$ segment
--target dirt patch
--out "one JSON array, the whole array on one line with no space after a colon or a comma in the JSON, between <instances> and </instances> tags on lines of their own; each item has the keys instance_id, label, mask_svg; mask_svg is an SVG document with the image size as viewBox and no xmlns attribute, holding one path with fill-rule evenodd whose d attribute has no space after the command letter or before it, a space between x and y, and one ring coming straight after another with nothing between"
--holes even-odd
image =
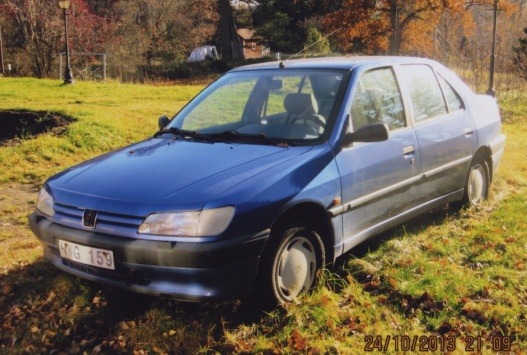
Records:
<instances>
[{"instance_id":1,"label":"dirt patch","mask_svg":"<svg viewBox=\"0 0 527 355\"><path fill-rule=\"evenodd\" d=\"M58 135L62 134L73 120L56 113L41 111L16 111L0 111L0 140L0 146L11 146L19 144L21 140L33 137L45 133L50 133L54 135Z\"/></svg>"},{"instance_id":2,"label":"dirt patch","mask_svg":"<svg viewBox=\"0 0 527 355\"><path fill-rule=\"evenodd\" d=\"M17 184L0 184L0 275L4 271L13 267L13 262L32 260L38 255L42 253L38 240L34 237L29 228L27 217L35 208L35 204L38 194L38 187L33 185Z\"/></svg>"}]
</instances>

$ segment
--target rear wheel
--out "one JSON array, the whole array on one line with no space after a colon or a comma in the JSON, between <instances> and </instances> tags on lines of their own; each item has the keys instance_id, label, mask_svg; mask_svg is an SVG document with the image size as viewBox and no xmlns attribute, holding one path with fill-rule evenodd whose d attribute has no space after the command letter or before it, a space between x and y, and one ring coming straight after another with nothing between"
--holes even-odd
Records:
<instances>
[{"instance_id":1,"label":"rear wheel","mask_svg":"<svg viewBox=\"0 0 527 355\"><path fill-rule=\"evenodd\" d=\"M466 181L464 196L462 202L465 206L470 207L478 206L486 200L487 200L489 191L490 181L489 167L487 162L483 159L477 159L472 162Z\"/></svg>"},{"instance_id":2,"label":"rear wheel","mask_svg":"<svg viewBox=\"0 0 527 355\"><path fill-rule=\"evenodd\" d=\"M259 297L267 303L281 304L293 301L301 292L306 292L315 284L317 271L325 264L325 251L323 243L320 237L314 229L309 227L290 227L282 230L272 236L262 256L259 278L260 291Z\"/></svg>"}]
</instances>

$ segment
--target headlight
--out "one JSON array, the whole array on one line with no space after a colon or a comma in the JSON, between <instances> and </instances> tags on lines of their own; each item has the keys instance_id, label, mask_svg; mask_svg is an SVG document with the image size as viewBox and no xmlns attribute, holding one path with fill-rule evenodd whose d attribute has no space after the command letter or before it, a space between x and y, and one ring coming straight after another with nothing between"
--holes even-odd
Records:
<instances>
[{"instance_id":1,"label":"headlight","mask_svg":"<svg viewBox=\"0 0 527 355\"><path fill-rule=\"evenodd\" d=\"M226 207L197 211L189 211L166 213L155 213L148 216L138 229L138 233L143 234L147 234L173 236L181 236L200 237L217 235L223 232L229 224L234 214L234 207L230 206Z\"/></svg>"},{"instance_id":2,"label":"headlight","mask_svg":"<svg viewBox=\"0 0 527 355\"><path fill-rule=\"evenodd\" d=\"M53 216L54 214L53 204L53 199L49 193L47 192L45 188L42 188L39 193L39 196L38 196L36 208L42 213L49 216Z\"/></svg>"}]
</instances>

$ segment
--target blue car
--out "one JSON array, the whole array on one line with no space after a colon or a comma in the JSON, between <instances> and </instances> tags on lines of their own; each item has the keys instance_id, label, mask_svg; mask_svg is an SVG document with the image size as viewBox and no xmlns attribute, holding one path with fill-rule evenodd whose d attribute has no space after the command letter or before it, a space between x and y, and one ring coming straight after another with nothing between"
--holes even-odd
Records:
<instances>
[{"instance_id":1,"label":"blue car","mask_svg":"<svg viewBox=\"0 0 527 355\"><path fill-rule=\"evenodd\" d=\"M437 62L416 58L392 57L347 57L294 60L246 66L230 71L208 86L171 119L164 116L159 119L160 130L147 140L113 151L68 169L48 179L40 191L35 212L28 217L31 229L44 245L44 257L61 270L88 280L141 293L191 301L257 297L277 303L287 303L312 287L320 270L366 239L436 207L457 201L468 206L480 205L485 199L505 146L499 110L493 97L474 94L458 77Z\"/></svg>"}]
</instances>

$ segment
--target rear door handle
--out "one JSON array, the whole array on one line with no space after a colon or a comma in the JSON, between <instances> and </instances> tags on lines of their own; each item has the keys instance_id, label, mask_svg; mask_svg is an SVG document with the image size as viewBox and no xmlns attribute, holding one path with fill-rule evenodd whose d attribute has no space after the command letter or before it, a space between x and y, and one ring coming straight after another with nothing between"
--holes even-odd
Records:
<instances>
[{"instance_id":1,"label":"rear door handle","mask_svg":"<svg viewBox=\"0 0 527 355\"><path fill-rule=\"evenodd\" d=\"M473 134L474 133L472 128L470 127L468 127L464 129L464 135L467 137L471 137Z\"/></svg>"}]
</instances>

